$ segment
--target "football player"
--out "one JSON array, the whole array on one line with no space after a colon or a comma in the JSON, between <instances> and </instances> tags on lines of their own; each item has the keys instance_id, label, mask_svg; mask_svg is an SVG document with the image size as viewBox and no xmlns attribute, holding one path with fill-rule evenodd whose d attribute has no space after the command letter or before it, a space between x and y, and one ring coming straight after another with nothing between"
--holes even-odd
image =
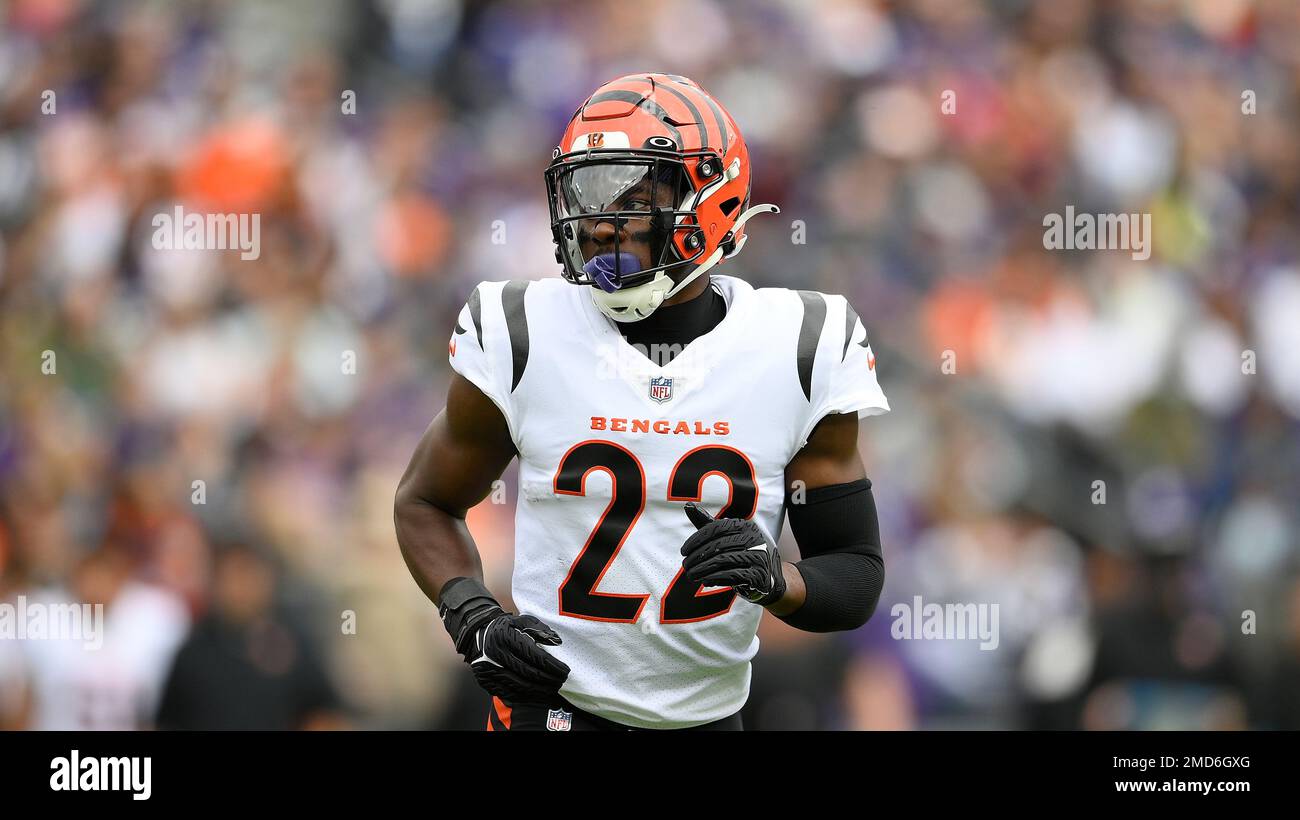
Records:
<instances>
[{"instance_id":1,"label":"football player","mask_svg":"<svg viewBox=\"0 0 1300 820\"><path fill-rule=\"evenodd\" d=\"M856 629L872 615L884 580L875 504L857 448L858 419L888 411L865 328L843 296L778 288L755 289L741 279L711 272L743 249L746 221L773 205L750 205L751 171L745 141L728 111L693 80L675 75L634 73L602 86L574 112L545 175L560 278L481 282L469 295L450 340L451 381L446 406L423 435L395 496L395 520L401 551L417 583L435 603L456 647L492 700L487 729L739 729L763 609L798 629L819 632ZM506 612L483 583L480 559L464 519L515 457L520 461L512 596L519 613ZM775 544L787 514L802 560L783 562Z\"/></svg>"}]
</instances>

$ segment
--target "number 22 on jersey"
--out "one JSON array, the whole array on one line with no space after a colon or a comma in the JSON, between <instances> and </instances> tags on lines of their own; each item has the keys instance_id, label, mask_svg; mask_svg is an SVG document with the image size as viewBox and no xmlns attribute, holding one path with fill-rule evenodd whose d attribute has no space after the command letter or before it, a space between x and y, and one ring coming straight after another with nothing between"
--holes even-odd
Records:
<instances>
[{"instance_id":1,"label":"number 22 on jersey","mask_svg":"<svg viewBox=\"0 0 1300 820\"><path fill-rule=\"evenodd\" d=\"M585 496L586 477L593 471L603 471L611 477L611 499L576 559L560 588L559 612L565 616L619 623L636 623L650 594L605 593L595 591L646 506L646 480L641 463L630 450L609 440L587 440L572 446L561 459L552 485L555 494ZM675 464L669 477L667 501L701 501L703 480L710 475L718 475L727 480L731 495L717 517L752 518L757 507L757 485L752 461L737 449L719 445L705 445L687 452ZM729 588L703 593L702 586L684 577L681 567L664 592L660 615L660 623L686 623L709 619L728 612L737 594Z\"/></svg>"}]
</instances>

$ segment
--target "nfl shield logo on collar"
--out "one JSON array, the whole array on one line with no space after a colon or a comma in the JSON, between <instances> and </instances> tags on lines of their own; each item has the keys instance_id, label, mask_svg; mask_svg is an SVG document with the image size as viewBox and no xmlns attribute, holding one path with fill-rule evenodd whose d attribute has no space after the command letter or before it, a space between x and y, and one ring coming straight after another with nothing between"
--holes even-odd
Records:
<instances>
[{"instance_id":1,"label":"nfl shield logo on collar","mask_svg":"<svg viewBox=\"0 0 1300 820\"><path fill-rule=\"evenodd\" d=\"M570 731L572 722L572 714L566 710L560 709L550 709L548 712L547 722L546 726L549 731Z\"/></svg>"},{"instance_id":2,"label":"nfl shield logo on collar","mask_svg":"<svg viewBox=\"0 0 1300 820\"><path fill-rule=\"evenodd\" d=\"M672 398L673 390L673 377L652 377L649 382L649 395L651 399L658 403L664 403Z\"/></svg>"}]
</instances>

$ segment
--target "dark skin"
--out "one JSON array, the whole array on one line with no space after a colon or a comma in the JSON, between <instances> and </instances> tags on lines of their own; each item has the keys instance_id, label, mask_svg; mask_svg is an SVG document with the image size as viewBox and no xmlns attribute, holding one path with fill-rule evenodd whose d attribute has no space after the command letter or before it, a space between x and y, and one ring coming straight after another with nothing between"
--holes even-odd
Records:
<instances>
[{"instance_id":1,"label":"dark skin","mask_svg":"<svg viewBox=\"0 0 1300 820\"><path fill-rule=\"evenodd\" d=\"M425 431L399 484L395 498L394 515L401 552L418 585L434 603L445 582L463 576L483 579L481 558L465 523L466 512L484 499L517 453L502 411L465 377L453 373L446 405ZM792 492L796 481L806 490L867 477L857 447L858 427L856 414L829 414L814 428L805 447L798 452L784 470L787 493ZM630 219L620 227L619 250L637 254L644 267L649 267L650 255L648 220ZM805 601L805 585L795 563L783 562L787 589L783 597L766 608L776 616L794 613ZM579 234L586 256L613 250L615 229L612 222L591 220L581 224ZM664 304L676 304L700 296L709 285L709 277L704 274ZM625 194L619 207L644 208L648 203L648 188L637 187ZM671 193L662 198L670 204ZM676 282L686 274L673 275Z\"/></svg>"}]
</instances>

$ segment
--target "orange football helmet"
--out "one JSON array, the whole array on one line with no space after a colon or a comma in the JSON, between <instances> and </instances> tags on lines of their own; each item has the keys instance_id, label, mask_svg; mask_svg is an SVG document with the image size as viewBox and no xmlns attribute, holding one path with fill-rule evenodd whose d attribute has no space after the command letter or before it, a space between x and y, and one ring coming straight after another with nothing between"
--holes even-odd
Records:
<instances>
[{"instance_id":1,"label":"orange football helmet","mask_svg":"<svg viewBox=\"0 0 1300 820\"><path fill-rule=\"evenodd\" d=\"M747 146L732 116L695 81L675 74L627 74L600 87L575 111L545 173L556 257L568 282L593 286L593 299L603 313L620 322L641 319L714 265L737 254L745 243L744 222L759 212L780 212L773 204L750 207L751 177ZM622 232L640 227L650 243L650 266L618 247ZM613 245L600 247L590 241L590 225L612 222ZM687 272L674 283L669 273Z\"/></svg>"}]
</instances>

